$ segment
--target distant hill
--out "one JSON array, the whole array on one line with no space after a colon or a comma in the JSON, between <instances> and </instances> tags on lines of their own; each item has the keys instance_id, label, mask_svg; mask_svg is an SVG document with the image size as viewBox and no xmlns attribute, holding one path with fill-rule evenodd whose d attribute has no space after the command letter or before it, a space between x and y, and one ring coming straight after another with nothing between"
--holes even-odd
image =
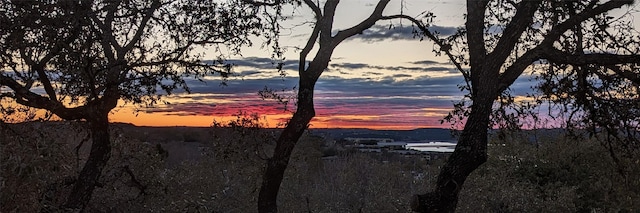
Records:
<instances>
[{"instance_id":1,"label":"distant hill","mask_svg":"<svg viewBox=\"0 0 640 213\"><path fill-rule=\"evenodd\" d=\"M357 138L390 138L396 141L438 141L453 142L457 141L450 129L440 128L422 128L410 130L377 130L361 128L320 128L308 130L311 134L338 140L344 138L352 137ZM129 123L112 123L112 128L121 129L123 133L129 137L138 139L142 141L154 141L158 142L181 141L194 142L201 141L205 141L212 137L211 127L187 127L181 126L163 127L136 126ZM533 143L540 138L553 138L565 133L565 129L539 129L537 130L523 130L520 132L514 132L509 134L512 140L516 137L526 139ZM30 125L35 126L40 129L43 128L47 129L52 128L58 130L64 126L71 128L78 128L85 125L85 122L79 121L51 121L45 122L36 121L13 124L5 123L4 125L19 127L23 125ZM489 130L489 137L496 136L497 130ZM266 131L274 131L278 132L278 129L267 128ZM578 130L578 134L587 134L586 132L582 133Z\"/></svg>"},{"instance_id":2,"label":"distant hill","mask_svg":"<svg viewBox=\"0 0 640 213\"><path fill-rule=\"evenodd\" d=\"M310 133L312 134L339 139L351 137L362 138L390 138L396 141L453 141L457 140L452 135L450 129L436 128L419 128L421 129L407 130L383 130L361 129L309 129Z\"/></svg>"}]
</instances>

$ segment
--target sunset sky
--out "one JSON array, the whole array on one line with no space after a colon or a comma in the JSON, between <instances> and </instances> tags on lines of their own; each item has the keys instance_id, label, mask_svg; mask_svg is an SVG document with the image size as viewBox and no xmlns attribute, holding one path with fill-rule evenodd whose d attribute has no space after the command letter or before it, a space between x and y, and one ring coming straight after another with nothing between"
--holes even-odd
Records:
<instances>
[{"instance_id":1,"label":"sunset sky","mask_svg":"<svg viewBox=\"0 0 640 213\"><path fill-rule=\"evenodd\" d=\"M311 123L311 128L345 128L408 129L427 127L441 127L440 120L451 110L453 101L460 100L462 94L456 85L464 81L444 57L435 57L432 52L433 44L413 37L411 24L407 21L379 21L376 26L360 35L345 41L334 52L330 65L316 85L315 101L317 117ZM256 113L265 118L270 127L291 117L291 112L284 111L284 106L272 100L262 100L257 92L266 87L292 95L297 82L298 51L294 48L303 46L311 31L310 25L297 26L306 21L312 20L308 8L298 8L293 14L292 20L286 23L282 38L283 46L288 46L285 64L286 76L282 78L272 64L269 49L259 49L261 40L256 39L256 47L243 49L243 58L234 58L228 61L235 64L234 72L237 76L229 79L223 87L219 76L206 77L204 83L193 80L189 81L192 94L180 93L166 98L171 104L157 106L153 108L142 108L124 104L111 117L112 121L154 126L210 126L213 120L222 121L233 119L232 115L241 111ZM414 0L405 2L403 13L414 16L426 11L433 11L438 17L433 28L443 35L453 33L463 22L464 1L434 1ZM341 30L356 24L368 16L378 1L372 0L350 0L339 3L334 30ZM391 1L384 14L400 14L400 1ZM294 103L289 103L288 109L295 109ZM389 31L389 25L395 26ZM139 109L137 114L132 112Z\"/></svg>"},{"instance_id":2,"label":"sunset sky","mask_svg":"<svg viewBox=\"0 0 640 213\"><path fill-rule=\"evenodd\" d=\"M409 21L379 21L376 26L360 35L345 41L334 52L330 66L321 77L316 86L315 100L316 116L311 123L311 128L362 128L385 129L410 129L428 127L448 127L448 123L440 124L440 120L452 109L453 102L460 100L463 94L456 85L463 83L463 78L444 57L435 57L432 43L414 38ZM297 8L282 32L282 45L288 47L285 64L286 76L281 77L271 62L269 50L259 48L261 40L256 38L254 47L243 49L242 56L228 60L235 65L234 71L236 76L229 79L223 87L219 76L205 77L205 83L189 79L192 94L178 93L166 98L171 104L145 108L124 104L111 115L112 122L124 122L148 126L210 126L214 120L219 121L231 120L237 112L257 113L265 118L270 128L291 117L291 112L285 111L283 106L272 100L262 100L257 92L266 87L291 95L297 83L298 52L294 47L304 46L312 28L304 22L312 20L310 11L305 8ZM401 11L400 1L392 1L384 12L388 15L401 13L416 17L427 10L437 15L432 29L444 36L451 34L464 23L465 3L461 0L408 0ZM365 19L375 6L377 0L347 0L339 4L333 30L345 29ZM532 84L527 76L522 76L511 88L515 95L527 94ZM288 104L289 109L296 109L292 102Z\"/></svg>"}]
</instances>

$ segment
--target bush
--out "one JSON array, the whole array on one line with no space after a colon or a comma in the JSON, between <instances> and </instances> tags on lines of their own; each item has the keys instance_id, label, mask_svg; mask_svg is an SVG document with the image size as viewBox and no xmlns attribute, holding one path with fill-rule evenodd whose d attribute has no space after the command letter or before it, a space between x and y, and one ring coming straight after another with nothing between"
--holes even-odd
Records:
<instances>
[{"instance_id":1,"label":"bush","mask_svg":"<svg viewBox=\"0 0 640 213\"><path fill-rule=\"evenodd\" d=\"M153 141L142 141L135 137L141 131L160 131L142 127L118 126L113 129L113 148L112 155L87 210L93 212L255 212L258 193L266 159L273 148L276 130L264 129L258 121L248 119L244 126L220 126L207 129L187 129L198 133L199 141L190 143L176 142L175 146L192 146L197 148L197 158L183 158L187 161L168 162L179 153L166 144ZM492 140L488 161L469 177L461 191L458 212L632 212L640 208L640 160L624 159L625 175L621 175L605 149L594 141L558 137L543 139L537 146L526 140L512 140L508 142ZM420 157L349 152L338 153L336 158L321 158L327 152L323 138L305 134L295 148L280 191L279 208L285 212L408 212L410 196L431 190L441 167L442 160L428 162ZM90 144L81 122L61 122L53 123L1 124L0 175L0 212L34 212L42 210L56 211L70 189L73 178L82 167L81 162L86 158ZM74 150L81 141L85 141L77 156Z\"/></svg>"},{"instance_id":2,"label":"bush","mask_svg":"<svg viewBox=\"0 0 640 213\"><path fill-rule=\"evenodd\" d=\"M631 200L640 200L640 194L637 190L640 186L639 182L634 180L640 179L640 164L631 162L626 163L628 170L624 176L618 173L617 166L609 155L606 149L595 140L578 140L560 135L552 138L545 138L537 147L526 140L506 142L494 140L495 146L490 146L488 162L472 175L464 186L458 207L462 211L510 212L607 212L634 211L640 208L640 204Z\"/></svg>"},{"instance_id":3,"label":"bush","mask_svg":"<svg viewBox=\"0 0 640 213\"><path fill-rule=\"evenodd\" d=\"M78 123L68 122L45 123L39 122L31 122L19 124L12 124L0 123L0 193L0 212L36 212L42 209L58 206L66 196L65 192L73 182L78 167L74 156L70 150L74 148L69 141L79 140L86 135Z\"/></svg>"}]
</instances>

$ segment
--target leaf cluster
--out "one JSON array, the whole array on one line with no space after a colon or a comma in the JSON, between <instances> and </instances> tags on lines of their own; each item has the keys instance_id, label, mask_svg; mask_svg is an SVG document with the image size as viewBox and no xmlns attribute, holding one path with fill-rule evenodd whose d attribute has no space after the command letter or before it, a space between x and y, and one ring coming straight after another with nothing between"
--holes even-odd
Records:
<instances>
[{"instance_id":1,"label":"leaf cluster","mask_svg":"<svg viewBox=\"0 0 640 213\"><path fill-rule=\"evenodd\" d=\"M640 143L639 125L640 81L638 68L640 48L640 34L633 26L633 9L627 5L633 2L611 1L607 2L585 0L581 1L486 1L473 6L484 10L484 19L481 26L475 20L468 20L465 36L457 38L462 47L451 46L462 55L457 64L465 64L475 57L484 57L488 60L495 60L499 56L507 56L504 61L495 61L496 65L487 64L483 61L476 63L468 74L462 71L467 83L458 87L463 91L469 91L464 100L455 104L455 109L443 121L453 122L453 127L460 128L459 124L469 115L474 100L479 94L476 88L492 76L497 77L499 86L493 106L489 128L512 130L523 128L554 128L558 127L590 131L592 136L607 136L600 139L613 151L630 157L636 154ZM518 78L527 78L538 83L527 94L509 89ZM467 45L481 41L476 47L487 52L473 56ZM482 40L470 41L477 36L469 34L470 27L482 29ZM623 14L615 17L608 12L621 6ZM518 35L514 29L523 24L527 26ZM498 66L497 74L485 66Z\"/></svg>"},{"instance_id":2,"label":"leaf cluster","mask_svg":"<svg viewBox=\"0 0 640 213\"><path fill-rule=\"evenodd\" d=\"M268 34L274 30L265 26L259 10L236 2L228 2L185 0L155 0L149 1L7 1L0 3L1 15L0 19L1 71L1 86L10 90L2 93L2 97L16 100L20 104L46 109L84 105L104 99L121 99L137 104L155 104L161 95L170 94L176 90L189 91L186 77L199 78L217 73L226 78L231 71L231 66L224 63L224 58L231 54L239 54L240 47L252 45L250 37ZM53 104L42 104L43 99ZM233 50L226 54L226 49Z\"/></svg>"}]
</instances>

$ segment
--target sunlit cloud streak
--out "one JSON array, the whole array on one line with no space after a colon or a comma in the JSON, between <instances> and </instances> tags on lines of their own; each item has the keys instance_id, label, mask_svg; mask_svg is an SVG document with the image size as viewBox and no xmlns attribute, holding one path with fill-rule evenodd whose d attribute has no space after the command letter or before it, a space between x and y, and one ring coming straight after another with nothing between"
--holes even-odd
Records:
<instances>
[{"instance_id":1,"label":"sunlit cloud streak","mask_svg":"<svg viewBox=\"0 0 640 213\"><path fill-rule=\"evenodd\" d=\"M315 98L316 116L312 122L314 128L337 127L363 127L389 129L407 129L423 127L446 127L447 123L441 126L440 121L451 109L453 103L462 99L464 93L459 90L457 86L465 83L463 79L449 64L433 61L410 61L398 66L383 66L364 63L346 63L337 58L327 72L321 77L316 86ZM206 76L201 80L187 79L191 94L178 90L164 100L170 104L159 104L153 107L138 108L138 113L167 116L174 118L205 118L209 121L219 118L228 118L241 111L257 113L270 118L273 124L287 121L295 107L293 99L286 106L273 100L264 100L258 95L258 91L268 88L276 91L284 96L293 97L299 79L294 75L280 76L269 58L252 57L245 60L237 60L231 61L236 64L235 76L226 80L226 85L220 84L224 81L218 76ZM523 96L529 94L535 82L530 81L531 76L523 76L516 81L510 89L512 95ZM352 76L344 76L334 71L339 69ZM284 62L294 64L295 60ZM211 122L200 122L207 124Z\"/></svg>"},{"instance_id":2,"label":"sunlit cloud streak","mask_svg":"<svg viewBox=\"0 0 640 213\"><path fill-rule=\"evenodd\" d=\"M398 66L383 66L364 63L349 63L336 59L316 84L315 100L316 116L311 123L314 128L337 127L360 127L398 129L407 129L423 127L447 127L439 122L452 108L453 103L460 101L465 93L456 86L464 84L462 76L449 64L429 60L417 61L410 61ZM144 113L178 116L209 116L213 119L232 115L242 111L250 113L254 112L277 121L272 123L286 122L295 108L295 101L286 98L294 96L298 80L296 75L279 76L272 59L252 57L246 59L228 61L235 65L235 76L227 80L223 86L219 77L205 77L202 81L191 79L186 82L190 87L191 93L178 92L167 99L170 103L143 110ZM286 106L274 100L263 100L257 93L266 88L279 92L289 102ZM520 78L511 88L512 94L523 95L530 93L532 83L526 78ZM284 61L285 65L290 67L297 66L297 61Z\"/></svg>"},{"instance_id":3,"label":"sunlit cloud streak","mask_svg":"<svg viewBox=\"0 0 640 213\"><path fill-rule=\"evenodd\" d=\"M318 116L314 123L323 127L329 126L336 127L349 126L384 125L412 127L431 126L438 126L438 120L444 117L443 111L448 110L453 102L461 98L461 93L454 87L450 87L451 83L459 80L445 78L421 79L398 81L388 78L377 81L365 79L324 78L319 81L316 88L316 112ZM272 100L263 100L258 96L257 92L266 86L275 89L284 88L285 95L291 95L297 79L292 77L279 78L229 81L226 86L219 86L214 82L203 83L199 86L193 86L197 82L190 82L192 86L192 93L173 96L169 100L170 104L147 109L145 113L160 113L169 115L190 116L196 115L213 116L221 116L230 115L241 111L256 112L262 115L279 115L292 113L284 110L284 105ZM291 102L288 107L291 111L294 107ZM430 108L436 110L424 110Z\"/></svg>"},{"instance_id":4,"label":"sunlit cloud streak","mask_svg":"<svg viewBox=\"0 0 640 213\"><path fill-rule=\"evenodd\" d=\"M362 63L335 63L328 66L333 69L338 68L338 69L342 68L347 69L373 69L390 70L394 71L401 70L424 71L422 72L435 71L445 71L449 72L452 71L457 72L454 67L446 66L427 66L429 67L421 66L386 66L370 65Z\"/></svg>"},{"instance_id":5,"label":"sunlit cloud streak","mask_svg":"<svg viewBox=\"0 0 640 213\"><path fill-rule=\"evenodd\" d=\"M405 24L401 25L397 24L390 24L388 25L375 25L370 28L366 30L360 35L354 38L360 40L371 43L376 42L387 40L415 40L420 37L419 34L419 29L414 26L410 24ZM440 26L436 25L433 25L428 27L432 33L436 33L442 36L448 36L452 35L456 33L458 29L457 27Z\"/></svg>"}]
</instances>

